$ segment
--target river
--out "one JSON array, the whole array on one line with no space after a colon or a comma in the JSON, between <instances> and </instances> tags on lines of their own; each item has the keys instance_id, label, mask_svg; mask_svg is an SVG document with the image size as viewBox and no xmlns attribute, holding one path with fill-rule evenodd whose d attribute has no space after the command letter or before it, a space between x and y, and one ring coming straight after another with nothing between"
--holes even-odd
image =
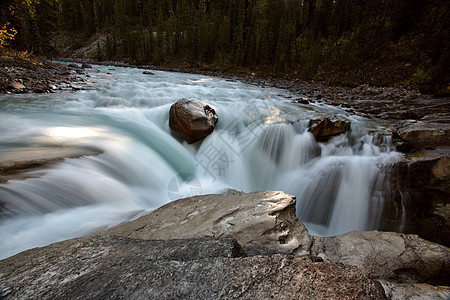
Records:
<instances>
[{"instance_id":1,"label":"river","mask_svg":"<svg viewBox=\"0 0 450 300\"><path fill-rule=\"evenodd\" d=\"M314 235L328 236L355 230L375 229L385 202L388 186L387 176L382 167L401 154L394 151L388 135L383 135L385 123L352 114L346 109L317 102L306 105L291 102L301 96L282 89L266 88L225 79L198 75L160 71L153 71L154 75L144 75L142 69L100 66L88 70L89 80L78 92L65 91L52 94L0 95L0 153L54 146L77 147L97 150L100 154L67 159L51 166L34 170L27 180L12 180L0 185L0 201L3 205L0 221L0 258L4 258L29 248L88 234L143 215L175 199L201 194L222 193L231 188L242 191L267 190L279 190L297 196L297 215ZM215 108L219 118L215 131L203 141L190 145L173 137L168 124L168 113L171 105L184 96L200 98ZM310 116L324 113L344 116L352 121L350 132L333 138L326 143L317 143L307 129Z\"/></svg>"}]
</instances>

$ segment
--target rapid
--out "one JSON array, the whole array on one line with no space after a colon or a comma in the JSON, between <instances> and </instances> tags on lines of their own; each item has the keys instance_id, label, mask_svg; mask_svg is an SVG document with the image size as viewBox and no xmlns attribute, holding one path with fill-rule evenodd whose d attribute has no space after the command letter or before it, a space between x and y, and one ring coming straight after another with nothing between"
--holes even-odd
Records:
<instances>
[{"instance_id":1,"label":"rapid","mask_svg":"<svg viewBox=\"0 0 450 300\"><path fill-rule=\"evenodd\" d=\"M52 94L34 94L0 95L0 155L16 151L54 147L76 148L94 150L96 154L72 158L30 171L26 179L14 179L0 185L0 260L27 249L74 237L86 235L141 216L173 200L201 194L224 193L228 188L248 192L256 190L281 190L297 197L297 215L314 235L329 236L356 230L376 229L389 189L388 176L383 167L400 155L394 148L382 122L365 118L343 108L316 102L306 105L291 101L302 96L280 89L262 87L216 77L153 70L154 75L144 75L142 69L105 66L95 66L89 70L89 81L76 92L65 91ZM169 127L169 109L172 104L183 97L196 97L206 102L216 109L219 121L213 133L202 141L189 145L173 136ZM309 120L313 115L322 113L344 116L352 122L350 132L318 144L308 129Z\"/></svg>"}]
</instances>

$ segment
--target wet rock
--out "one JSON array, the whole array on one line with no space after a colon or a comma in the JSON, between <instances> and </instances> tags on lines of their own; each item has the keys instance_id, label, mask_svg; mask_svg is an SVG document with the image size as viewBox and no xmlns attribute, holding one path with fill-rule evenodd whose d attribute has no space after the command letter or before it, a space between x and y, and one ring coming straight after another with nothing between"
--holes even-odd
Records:
<instances>
[{"instance_id":1,"label":"wet rock","mask_svg":"<svg viewBox=\"0 0 450 300\"><path fill-rule=\"evenodd\" d=\"M327 141L330 137L334 136L339 135L346 132L350 129L351 123L349 120L344 117L340 116L334 116L326 114L327 115L317 115L312 117L309 124L309 131L315 136L316 140L321 141Z\"/></svg>"},{"instance_id":2,"label":"wet rock","mask_svg":"<svg viewBox=\"0 0 450 300\"><path fill-rule=\"evenodd\" d=\"M388 112L387 113L388 117L392 119L407 119L410 115L409 111L403 110L396 110L398 111Z\"/></svg>"},{"instance_id":3,"label":"wet rock","mask_svg":"<svg viewBox=\"0 0 450 300\"><path fill-rule=\"evenodd\" d=\"M84 63L81 65L81 68L92 68L92 66L88 64Z\"/></svg>"},{"instance_id":4,"label":"wet rock","mask_svg":"<svg viewBox=\"0 0 450 300\"><path fill-rule=\"evenodd\" d=\"M384 290L385 295L387 299L395 300L412 299L440 299L445 300L449 299L450 295L450 287L444 286L434 286L426 284L401 284L384 280L379 280L378 282Z\"/></svg>"},{"instance_id":5,"label":"wet rock","mask_svg":"<svg viewBox=\"0 0 450 300\"><path fill-rule=\"evenodd\" d=\"M155 75L153 72L149 71L144 71L143 74L146 75Z\"/></svg>"},{"instance_id":6,"label":"wet rock","mask_svg":"<svg viewBox=\"0 0 450 300\"><path fill-rule=\"evenodd\" d=\"M423 149L409 154L401 161L394 164L391 169L391 181L392 191L401 191L394 194L392 203L386 203L383 214L383 222L390 223L386 219L403 219L403 232L418 233L421 237L450 247L450 147L437 147L432 150ZM387 226L382 230L391 230L397 226ZM399 218L399 210L401 214Z\"/></svg>"},{"instance_id":7,"label":"wet rock","mask_svg":"<svg viewBox=\"0 0 450 300\"><path fill-rule=\"evenodd\" d=\"M181 138L190 144L200 140L204 138L213 132L214 128L218 121L218 118L215 110L203 101L195 98L184 98L179 100L171 106L169 116L169 125L173 133Z\"/></svg>"},{"instance_id":8,"label":"wet rock","mask_svg":"<svg viewBox=\"0 0 450 300\"><path fill-rule=\"evenodd\" d=\"M415 149L429 147L446 146L450 146L450 122L436 122L432 120L428 121L409 121L407 120L398 124L395 132L395 136L398 141L406 143L409 147L409 149Z\"/></svg>"},{"instance_id":9,"label":"wet rock","mask_svg":"<svg viewBox=\"0 0 450 300\"><path fill-rule=\"evenodd\" d=\"M220 240L210 239L151 241L115 237L107 238L92 236L58 243L42 248L29 250L0 262L0 285L3 290L3 296L9 299L170 299L326 299L383 299L381 292L371 280L355 267L329 262L314 262L310 259L283 255L241 257L238 246L233 239Z\"/></svg>"},{"instance_id":10,"label":"wet rock","mask_svg":"<svg viewBox=\"0 0 450 300\"><path fill-rule=\"evenodd\" d=\"M293 103L305 104L306 105L310 103L309 101L305 99L300 98L298 99L293 100Z\"/></svg>"},{"instance_id":11,"label":"wet rock","mask_svg":"<svg viewBox=\"0 0 450 300\"><path fill-rule=\"evenodd\" d=\"M349 233L333 237L329 237L325 238L315 237L311 251L311 255L323 257L332 261L352 265L357 267L370 277L376 279L384 279L403 283L426 282L438 284L448 284L450 281L450 248L424 240L415 235L408 235L389 232L372 231L366 232L355 231Z\"/></svg>"},{"instance_id":12,"label":"wet rock","mask_svg":"<svg viewBox=\"0 0 450 300\"><path fill-rule=\"evenodd\" d=\"M19 90L25 89L25 86L22 84L16 81L12 81L8 84L8 88L10 89Z\"/></svg>"},{"instance_id":13,"label":"wet rock","mask_svg":"<svg viewBox=\"0 0 450 300\"><path fill-rule=\"evenodd\" d=\"M104 234L142 239L195 238L222 238L226 237L235 238L246 251L253 254L260 253L308 254L311 241L311 237L302 223L298 221L295 212L295 198L282 192L260 192L246 193L236 192L229 195L211 195L199 196L178 200L167 204L149 214L134 221L119 225L105 232Z\"/></svg>"},{"instance_id":14,"label":"wet rock","mask_svg":"<svg viewBox=\"0 0 450 300\"><path fill-rule=\"evenodd\" d=\"M45 147L39 147L22 149L20 148L0 151L0 183L3 183L13 179L24 179L32 176L26 172L36 168L46 166L55 163L67 158L75 158L90 155L97 155L102 152L96 149L76 146L70 147L52 147L49 146Z\"/></svg>"}]
</instances>

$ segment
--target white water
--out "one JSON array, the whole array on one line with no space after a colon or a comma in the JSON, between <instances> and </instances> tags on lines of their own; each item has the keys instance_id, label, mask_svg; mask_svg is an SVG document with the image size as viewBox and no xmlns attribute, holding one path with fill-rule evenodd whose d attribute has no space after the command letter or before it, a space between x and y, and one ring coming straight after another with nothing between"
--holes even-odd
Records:
<instances>
[{"instance_id":1,"label":"white water","mask_svg":"<svg viewBox=\"0 0 450 300\"><path fill-rule=\"evenodd\" d=\"M383 196L384 175L379 170L381 165L398 155L391 147L388 138L375 144L369 132L382 131L381 125L350 114L340 108L324 105L304 105L291 103L291 98L299 97L281 89L266 88L197 75L154 71L154 76L142 75L143 70L127 68L96 66L90 72L90 90L40 95L0 95L0 152L48 145L83 146L101 150L103 154L70 159L46 168L33 171L35 176L24 180L12 180L0 186L0 201L4 206L0 221L0 258L4 258L26 249L73 237L84 235L137 217L178 198L207 193L221 193L230 188L248 192L255 190L281 190L297 196L299 218L306 223L311 233L319 235L332 235L350 231L376 228L378 216L385 200ZM182 97L197 97L207 102L215 108L220 120L214 132L202 142L189 145L172 137L168 123L168 112L171 105ZM312 135L306 131L309 118L318 111L347 116L352 122L351 133L333 138L327 143L316 143Z\"/></svg>"}]
</instances>

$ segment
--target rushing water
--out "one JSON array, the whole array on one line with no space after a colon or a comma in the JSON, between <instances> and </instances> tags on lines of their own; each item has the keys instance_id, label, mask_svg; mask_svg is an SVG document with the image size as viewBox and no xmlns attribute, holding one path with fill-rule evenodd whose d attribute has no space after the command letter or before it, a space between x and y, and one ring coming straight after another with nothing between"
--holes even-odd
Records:
<instances>
[{"instance_id":1,"label":"rushing water","mask_svg":"<svg viewBox=\"0 0 450 300\"><path fill-rule=\"evenodd\" d=\"M96 66L89 73L91 77L86 90L52 94L0 95L0 153L47 146L74 146L100 150L102 154L69 159L46 168L32 171L32 177L25 180L12 180L0 186L0 202L3 206L0 222L0 258L4 258L26 249L73 237L87 234L137 217L175 199L198 194L221 193L230 188L248 192L255 190L281 190L297 196L298 215L314 235L331 235L356 230L376 228L378 217L383 205L386 180L379 167L396 156L387 137L376 136L370 133L383 130L382 125L348 113L341 108L320 104L305 105L292 103L292 99L299 96L284 90L267 88L198 75L155 71L153 76L143 75L143 70L127 68ZM167 115L171 105L182 97L197 97L214 107L219 117L219 121L214 132L201 142L189 145L171 136ZM351 133L335 137L326 143L317 143L307 129L308 122L312 115L325 112L348 117L352 122Z\"/></svg>"}]
</instances>

